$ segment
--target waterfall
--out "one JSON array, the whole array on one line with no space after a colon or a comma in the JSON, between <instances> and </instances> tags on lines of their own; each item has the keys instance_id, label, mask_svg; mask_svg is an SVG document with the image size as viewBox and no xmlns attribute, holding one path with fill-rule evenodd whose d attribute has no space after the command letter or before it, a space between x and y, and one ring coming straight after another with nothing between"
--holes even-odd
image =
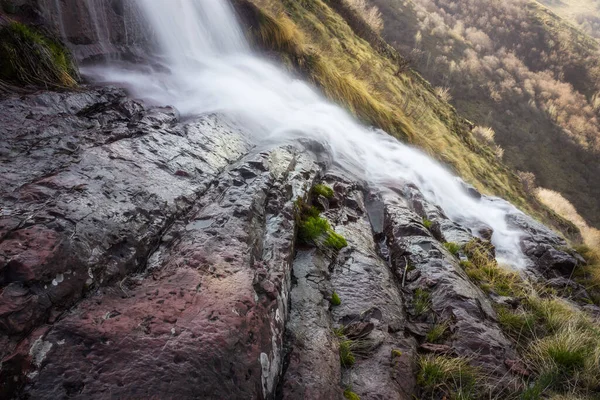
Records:
<instances>
[{"instance_id":1,"label":"waterfall","mask_svg":"<svg viewBox=\"0 0 600 400\"><path fill-rule=\"evenodd\" d=\"M475 199L468 194L461 182L441 165L420 151L402 143L381 131L362 126L348 112L329 102L313 88L288 74L280 67L255 55L250 51L230 4L223 0L136 0L157 38L165 68L142 71L117 66L89 68L83 71L101 81L117 82L128 85L135 95L154 103L175 105L183 115L196 115L214 112L222 113L248 129L257 143L278 143L307 138L321 142L331 152L334 162L350 174L384 190L410 181L419 188L427 200L440 206L449 218L467 226L475 227L485 223L495 230L492 239L500 260L518 267L524 266L525 259L520 248L520 232L509 227L506 220L506 212L518 212L513 206L503 200L492 198Z\"/></svg>"}]
</instances>

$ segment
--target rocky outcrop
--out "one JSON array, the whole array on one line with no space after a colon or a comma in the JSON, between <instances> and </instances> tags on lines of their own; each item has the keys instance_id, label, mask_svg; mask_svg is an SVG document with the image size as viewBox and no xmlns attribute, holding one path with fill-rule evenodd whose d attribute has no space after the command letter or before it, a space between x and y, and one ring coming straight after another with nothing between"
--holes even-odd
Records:
<instances>
[{"instance_id":1,"label":"rocky outcrop","mask_svg":"<svg viewBox=\"0 0 600 400\"><path fill-rule=\"evenodd\" d=\"M513 344L500 329L490 298L471 282L459 264L460 259L445 248L443 242L467 243L477 236L484 240L492 234L487 226L467 228L448 219L439 207L426 201L415 185L405 184L392 191L370 188L331 166L325 148L311 141L257 148L242 129L217 114L181 120L174 108L151 108L128 98L122 90L85 88L79 92L63 93L46 92L0 100L0 202L0 397L5 398L227 398L340 399L352 392L364 399L410 399L421 394L417 381L419 358L430 353L463 358L486 372L490 385L506 389L527 372L520 364ZM530 274L540 277L552 275L557 286L577 257L561 238L529 218L516 213L509 220L525 232L522 247L531 260ZM340 250L298 242L296 232L301 204L312 204L348 244ZM318 181L333 189L330 197L311 190ZM429 333L441 324L445 329L434 341Z\"/></svg>"}]
</instances>

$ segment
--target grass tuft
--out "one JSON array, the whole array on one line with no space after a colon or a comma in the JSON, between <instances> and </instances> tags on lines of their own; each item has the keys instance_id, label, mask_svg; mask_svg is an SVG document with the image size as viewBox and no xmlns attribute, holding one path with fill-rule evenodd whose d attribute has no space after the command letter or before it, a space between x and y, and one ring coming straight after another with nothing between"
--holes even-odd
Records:
<instances>
[{"instance_id":1,"label":"grass tuft","mask_svg":"<svg viewBox=\"0 0 600 400\"><path fill-rule=\"evenodd\" d=\"M465 271L470 280L477 284L483 290L488 293L493 292L501 296L519 296L524 294L523 282L521 277L515 272L501 266L497 264L494 254L493 249L490 244L481 241L477 239L474 239L464 246L464 250L470 261L461 261L460 265Z\"/></svg>"},{"instance_id":2,"label":"grass tuft","mask_svg":"<svg viewBox=\"0 0 600 400\"><path fill-rule=\"evenodd\" d=\"M441 323L436 323L429 331L426 336L426 338L427 342L432 343L437 343L442 340L446 333L448 329L448 325L445 321Z\"/></svg>"},{"instance_id":3,"label":"grass tuft","mask_svg":"<svg viewBox=\"0 0 600 400\"><path fill-rule=\"evenodd\" d=\"M413 305L416 316L423 315L431 309L431 296L429 292L421 288L417 288L414 293L413 300Z\"/></svg>"},{"instance_id":4,"label":"grass tuft","mask_svg":"<svg viewBox=\"0 0 600 400\"><path fill-rule=\"evenodd\" d=\"M438 398L446 397L468 399L475 398L476 384L479 374L478 370L468 364L468 360L459 357L435 356L429 355L420 357L418 361L418 367L417 382L428 396L432 398Z\"/></svg>"},{"instance_id":5,"label":"grass tuft","mask_svg":"<svg viewBox=\"0 0 600 400\"><path fill-rule=\"evenodd\" d=\"M422 222L426 229L430 230L433 224L434 223L426 218L423 218L423 220Z\"/></svg>"},{"instance_id":6,"label":"grass tuft","mask_svg":"<svg viewBox=\"0 0 600 400\"><path fill-rule=\"evenodd\" d=\"M328 221L324 218L320 216L320 212L317 208L306 205L303 200L299 198L296 202L296 206L299 220L298 223L299 228L298 235L301 241L307 244L312 244L339 251L348 245L346 239L342 236L334 231Z\"/></svg>"},{"instance_id":7,"label":"grass tuft","mask_svg":"<svg viewBox=\"0 0 600 400\"><path fill-rule=\"evenodd\" d=\"M355 357L352 351L352 340L346 339L340 341L339 348L340 362L342 367L348 368L353 366L356 361Z\"/></svg>"},{"instance_id":8,"label":"grass tuft","mask_svg":"<svg viewBox=\"0 0 600 400\"><path fill-rule=\"evenodd\" d=\"M345 238L339 234L330 229L328 232L328 236L324 243L325 246L333 249L337 251L339 251L345 247L347 247L348 244Z\"/></svg>"},{"instance_id":9,"label":"grass tuft","mask_svg":"<svg viewBox=\"0 0 600 400\"><path fill-rule=\"evenodd\" d=\"M458 257L459 253L461 249L461 246L453 242L445 242L443 245L453 256Z\"/></svg>"}]
</instances>

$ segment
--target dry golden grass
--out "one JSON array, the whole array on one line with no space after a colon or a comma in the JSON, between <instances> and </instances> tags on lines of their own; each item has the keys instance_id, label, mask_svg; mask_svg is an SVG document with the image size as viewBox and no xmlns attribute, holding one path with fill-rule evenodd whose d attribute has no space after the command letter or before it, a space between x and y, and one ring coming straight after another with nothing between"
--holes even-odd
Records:
<instances>
[{"instance_id":1,"label":"dry golden grass","mask_svg":"<svg viewBox=\"0 0 600 400\"><path fill-rule=\"evenodd\" d=\"M540 201L561 216L566 219L574 223L580 230L584 240L585 244L591 248L600 250L600 230L589 226L585 220L577 211L573 205L558 192L542 188L538 188L536 191L536 195Z\"/></svg>"},{"instance_id":2,"label":"dry golden grass","mask_svg":"<svg viewBox=\"0 0 600 400\"><path fill-rule=\"evenodd\" d=\"M559 193L548 189L538 188L536 194L540 201L565 219L572 221L579 228L585 244L575 248L586 259L587 265L576 271L576 277L577 281L584 285L595 303L600 303L600 230L589 226L583 217L581 217L573 205Z\"/></svg>"}]
</instances>

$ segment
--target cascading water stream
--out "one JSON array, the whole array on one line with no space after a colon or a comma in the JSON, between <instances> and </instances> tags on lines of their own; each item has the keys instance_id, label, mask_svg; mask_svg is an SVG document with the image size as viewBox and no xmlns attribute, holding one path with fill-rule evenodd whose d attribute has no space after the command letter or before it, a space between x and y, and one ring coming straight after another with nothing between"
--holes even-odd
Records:
<instances>
[{"instance_id":1,"label":"cascading water stream","mask_svg":"<svg viewBox=\"0 0 600 400\"><path fill-rule=\"evenodd\" d=\"M252 54L230 5L225 0L136 0L157 37L168 69L155 72L143 72L115 67L99 67L83 71L105 81L126 83L137 96L158 104L173 104L184 116L215 112L224 113L249 130L257 142L285 142L302 138L317 140L329 149L336 164L355 176L383 189L408 181L418 186L428 201L439 205L450 218L468 226L486 224L494 229L493 240L500 260L517 267L526 265L519 243L521 233L509 227L506 221L507 212L517 212L511 204L497 199L474 199L466 191L457 178L423 153L400 142L385 133L361 126L343 109L328 102L311 87L285 73L282 69Z\"/></svg>"}]
</instances>

